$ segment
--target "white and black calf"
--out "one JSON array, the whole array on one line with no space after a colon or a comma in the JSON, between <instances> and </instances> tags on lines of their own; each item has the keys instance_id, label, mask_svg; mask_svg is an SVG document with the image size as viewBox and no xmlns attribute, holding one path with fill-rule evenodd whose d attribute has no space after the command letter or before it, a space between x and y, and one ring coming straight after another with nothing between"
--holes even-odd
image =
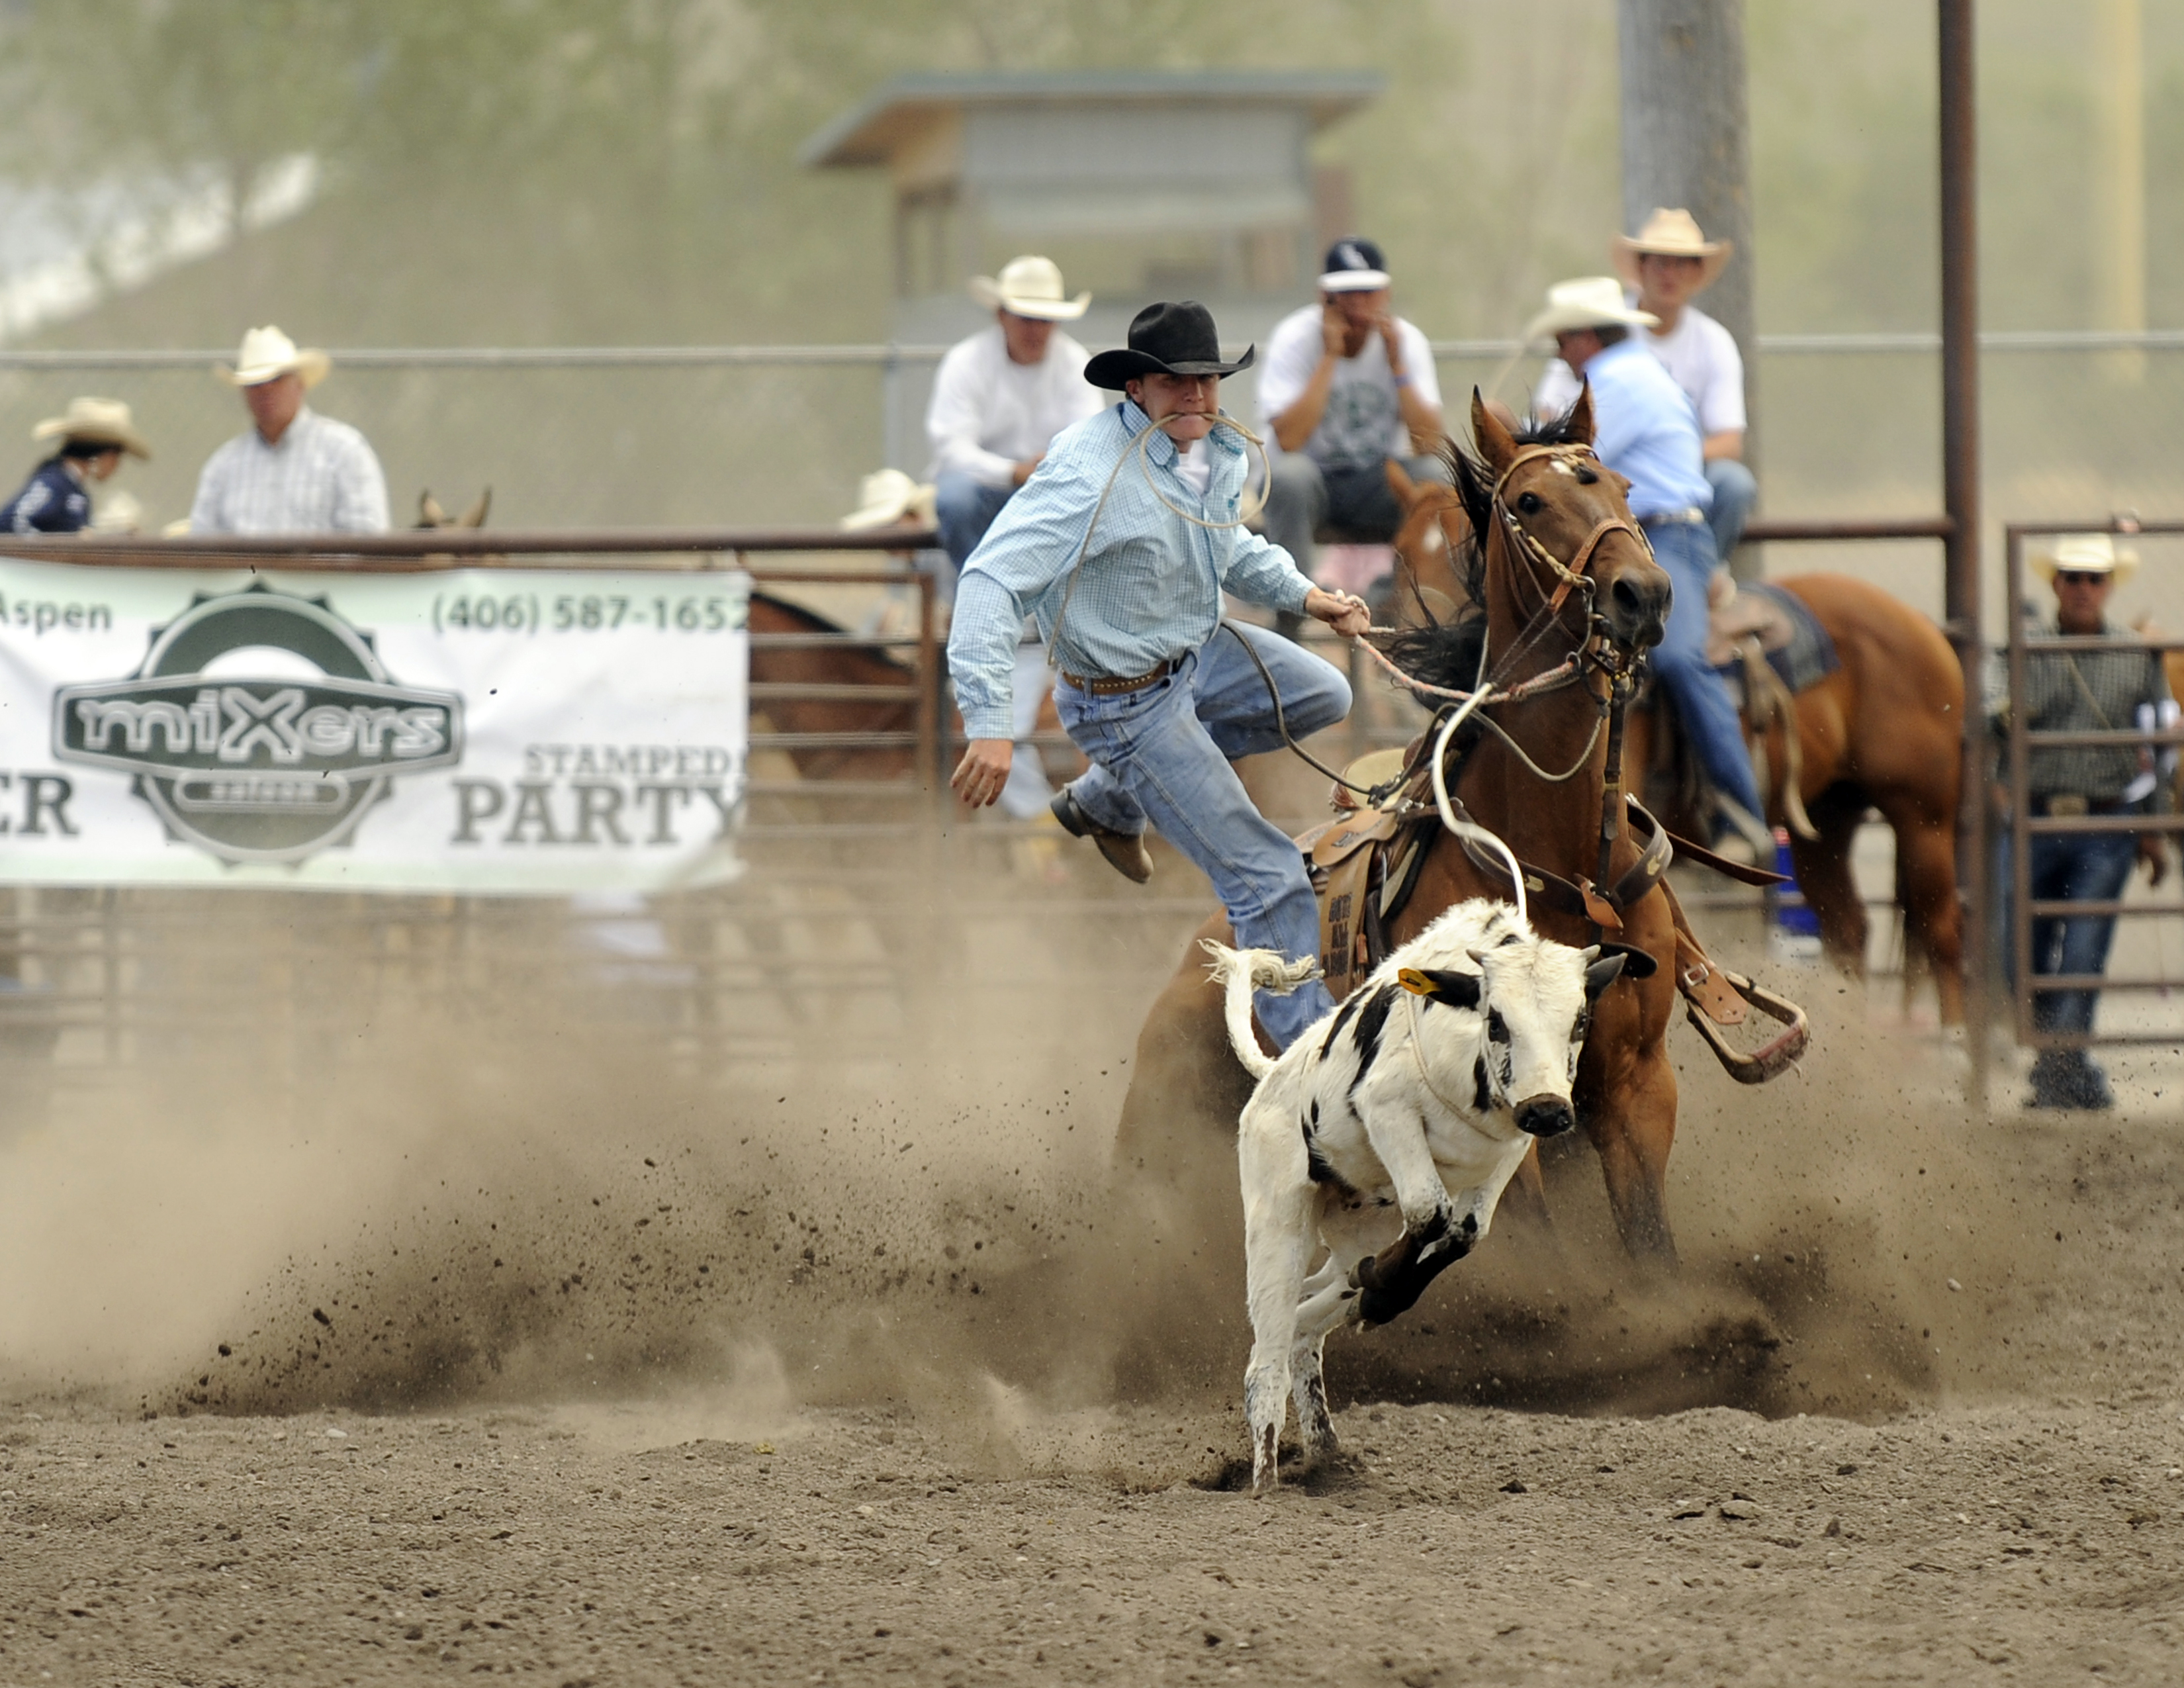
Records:
<instances>
[{"instance_id":1,"label":"white and black calf","mask_svg":"<svg viewBox=\"0 0 2184 1688\"><path fill-rule=\"evenodd\" d=\"M1311 963L1206 943L1225 989L1228 1031L1238 1056L1259 1083L1241 1117L1239 1149L1245 1228L1249 1311L1255 1339L1245 1382L1256 1489L1276 1482L1278 1441L1293 1391L1306 1466L1334 1444L1321 1367L1325 1335L1345 1323L1385 1323L1412 1306L1429 1282L1485 1236L1497 1202L1534 1138L1564 1133L1574 1124L1572 1089L1592 1003L1624 968L1627 954L1583 950L1537 936L1510 905L1477 899L1455 906L1393 953L1350 997L1274 1061L1263 1055L1251 1028L1253 989L1290 989L1310 974Z\"/></svg>"}]
</instances>

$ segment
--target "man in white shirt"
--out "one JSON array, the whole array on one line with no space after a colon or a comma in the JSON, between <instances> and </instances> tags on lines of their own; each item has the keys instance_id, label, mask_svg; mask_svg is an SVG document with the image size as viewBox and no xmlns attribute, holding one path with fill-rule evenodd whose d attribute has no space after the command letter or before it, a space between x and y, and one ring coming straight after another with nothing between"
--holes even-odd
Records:
<instances>
[{"instance_id":1,"label":"man in white shirt","mask_svg":"<svg viewBox=\"0 0 2184 1688\"><path fill-rule=\"evenodd\" d=\"M1315 531L1329 525L1358 543L1385 543L1394 538L1403 515L1385 479L1388 460L1401 460L1412 477L1448 478L1437 454L1443 437L1440 397L1429 343L1420 330L1390 311L1390 279L1381 249L1372 241L1356 237L1338 241L1328 252L1317 302L1285 316L1273 332L1257 387L1259 412L1268 434L1271 478L1264 521L1266 538L1285 549L1308 578L1315 572Z\"/></svg>"},{"instance_id":2,"label":"man in white shirt","mask_svg":"<svg viewBox=\"0 0 2184 1688\"><path fill-rule=\"evenodd\" d=\"M1743 364L1735 337L1720 323L1688 303L1714 281L1734 253L1731 242L1708 242L1687 209L1656 209L1636 237L1618 237L1612 246L1614 265L1640 309L1658 319L1658 325L1637 337L1667 369L1693 404L1701 427L1706 477L1714 493L1708 515L1718 556L1726 562L1739 541L1757 493L1756 478L1741 460L1747 424ZM1564 363L1551 362L1535 394L1535 409L1542 415L1565 410L1578 393L1578 381Z\"/></svg>"},{"instance_id":3,"label":"man in white shirt","mask_svg":"<svg viewBox=\"0 0 2184 1688\"><path fill-rule=\"evenodd\" d=\"M189 522L192 534L244 534L387 531L389 521L385 476L370 445L357 428L317 415L304 402L304 393L324 378L332 364L325 351L298 348L280 329L270 326L246 332L236 365L215 370L220 379L240 390L255 426L217 448L203 469Z\"/></svg>"},{"instance_id":4,"label":"man in white shirt","mask_svg":"<svg viewBox=\"0 0 2184 1688\"><path fill-rule=\"evenodd\" d=\"M1056 434L1104 408L1102 396L1083 376L1086 349L1056 325L1081 318L1091 300L1089 292L1067 298L1059 268L1043 256L1024 255L1010 261L995 278L974 277L972 294L994 309L995 325L950 348L939 367L927 417L938 528L950 565L943 595L952 599L954 577L1017 490L1031 476ZM1042 817L1053 797L1038 747L1030 742L1040 703L1055 683L1035 630L1028 622L1019 645L1014 691L1018 740L1001 807L1015 820Z\"/></svg>"},{"instance_id":5,"label":"man in white shirt","mask_svg":"<svg viewBox=\"0 0 2184 1688\"><path fill-rule=\"evenodd\" d=\"M974 277L969 287L974 297L994 309L996 324L950 348L938 368L926 426L933 455L928 477L936 487L938 523L944 547L959 570L1009 499L1037 467L1054 435L1103 408L1101 396L1083 378L1086 349L1056 325L1081 318L1091 300L1089 292L1067 298L1059 268L1045 257L1028 254L1011 260L996 278Z\"/></svg>"}]
</instances>

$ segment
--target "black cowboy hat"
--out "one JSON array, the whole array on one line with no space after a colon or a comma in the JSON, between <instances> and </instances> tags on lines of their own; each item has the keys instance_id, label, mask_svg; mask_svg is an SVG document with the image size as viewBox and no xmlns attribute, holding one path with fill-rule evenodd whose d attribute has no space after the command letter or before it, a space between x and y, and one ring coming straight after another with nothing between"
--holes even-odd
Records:
<instances>
[{"instance_id":1,"label":"black cowboy hat","mask_svg":"<svg viewBox=\"0 0 2184 1688\"><path fill-rule=\"evenodd\" d=\"M1184 376L1228 376L1251 365L1256 348L1248 348L1240 359L1223 362L1212 315L1205 305L1195 301L1156 303L1144 309L1131 320L1127 348L1107 350L1094 356L1084 367L1084 378L1095 386L1120 391L1129 380L1150 373Z\"/></svg>"}]
</instances>

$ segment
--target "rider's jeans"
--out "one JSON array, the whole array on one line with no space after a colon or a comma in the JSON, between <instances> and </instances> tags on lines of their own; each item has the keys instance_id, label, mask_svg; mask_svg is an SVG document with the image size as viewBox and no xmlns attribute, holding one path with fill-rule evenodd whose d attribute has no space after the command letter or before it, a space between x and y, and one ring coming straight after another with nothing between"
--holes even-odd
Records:
<instances>
[{"instance_id":1,"label":"rider's jeans","mask_svg":"<svg viewBox=\"0 0 2184 1688\"><path fill-rule=\"evenodd\" d=\"M1724 680L1708 665L1705 652L1709 621L1707 593L1716 563L1710 530L1703 522L1662 523L1646 529L1657 560L1671 577L1674 593L1665 636L1650 656L1653 672L1674 699L1680 721L1713 786L1763 820L1764 812L1741 729Z\"/></svg>"},{"instance_id":2,"label":"rider's jeans","mask_svg":"<svg viewBox=\"0 0 2184 1688\"><path fill-rule=\"evenodd\" d=\"M1258 812L1231 765L1234 759L1277 749L1283 744L1263 678L1239 641L1248 638L1274 678L1292 738L1299 739L1346 718L1351 701L1348 682L1334 666L1275 635L1254 627L1223 628L1164 678L1137 692L1095 695L1059 682L1055 694L1061 725L1094 766L1069 787L1079 806L1100 826L1124 833L1141 833L1148 822L1207 874L1227 911L1240 946L1272 950L1292 960L1318 955L1319 920L1308 874L1298 845ZM1254 1000L1261 1023L1283 1049L1334 1006L1324 985L1314 979L1286 997L1262 990Z\"/></svg>"}]
</instances>

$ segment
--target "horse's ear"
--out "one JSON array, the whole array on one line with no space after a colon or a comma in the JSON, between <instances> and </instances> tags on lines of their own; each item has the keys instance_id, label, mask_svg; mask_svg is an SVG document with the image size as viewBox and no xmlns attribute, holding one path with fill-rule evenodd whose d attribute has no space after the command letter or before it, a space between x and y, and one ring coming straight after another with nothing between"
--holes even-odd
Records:
<instances>
[{"instance_id":1,"label":"horse's ear","mask_svg":"<svg viewBox=\"0 0 2184 1688\"><path fill-rule=\"evenodd\" d=\"M419 505L420 526L436 529L448 525L448 518L445 511L428 489L421 493Z\"/></svg>"},{"instance_id":2,"label":"horse's ear","mask_svg":"<svg viewBox=\"0 0 2184 1688\"><path fill-rule=\"evenodd\" d=\"M1591 446L1595 440L1595 423L1589 379L1581 379L1580 391L1568 412L1568 436L1574 442Z\"/></svg>"},{"instance_id":3,"label":"horse's ear","mask_svg":"<svg viewBox=\"0 0 2184 1688\"><path fill-rule=\"evenodd\" d=\"M471 529L482 528L484 525L490 510L493 493L490 485L485 487L477 501L460 519L455 525L462 528Z\"/></svg>"},{"instance_id":4,"label":"horse's ear","mask_svg":"<svg viewBox=\"0 0 2184 1688\"><path fill-rule=\"evenodd\" d=\"M1612 982L1624 972L1630 951L1618 950L1592 962L1586 969L1585 992L1587 1000L1596 1000Z\"/></svg>"},{"instance_id":5,"label":"horse's ear","mask_svg":"<svg viewBox=\"0 0 2184 1688\"><path fill-rule=\"evenodd\" d=\"M1399 460L1390 456L1385 461L1385 476L1387 483L1400 506L1407 513L1416 495L1417 487Z\"/></svg>"},{"instance_id":6,"label":"horse's ear","mask_svg":"<svg viewBox=\"0 0 2184 1688\"><path fill-rule=\"evenodd\" d=\"M1518 450L1513 434L1492 413L1479 390L1474 386L1471 413L1473 436L1480 455L1497 480Z\"/></svg>"}]
</instances>

